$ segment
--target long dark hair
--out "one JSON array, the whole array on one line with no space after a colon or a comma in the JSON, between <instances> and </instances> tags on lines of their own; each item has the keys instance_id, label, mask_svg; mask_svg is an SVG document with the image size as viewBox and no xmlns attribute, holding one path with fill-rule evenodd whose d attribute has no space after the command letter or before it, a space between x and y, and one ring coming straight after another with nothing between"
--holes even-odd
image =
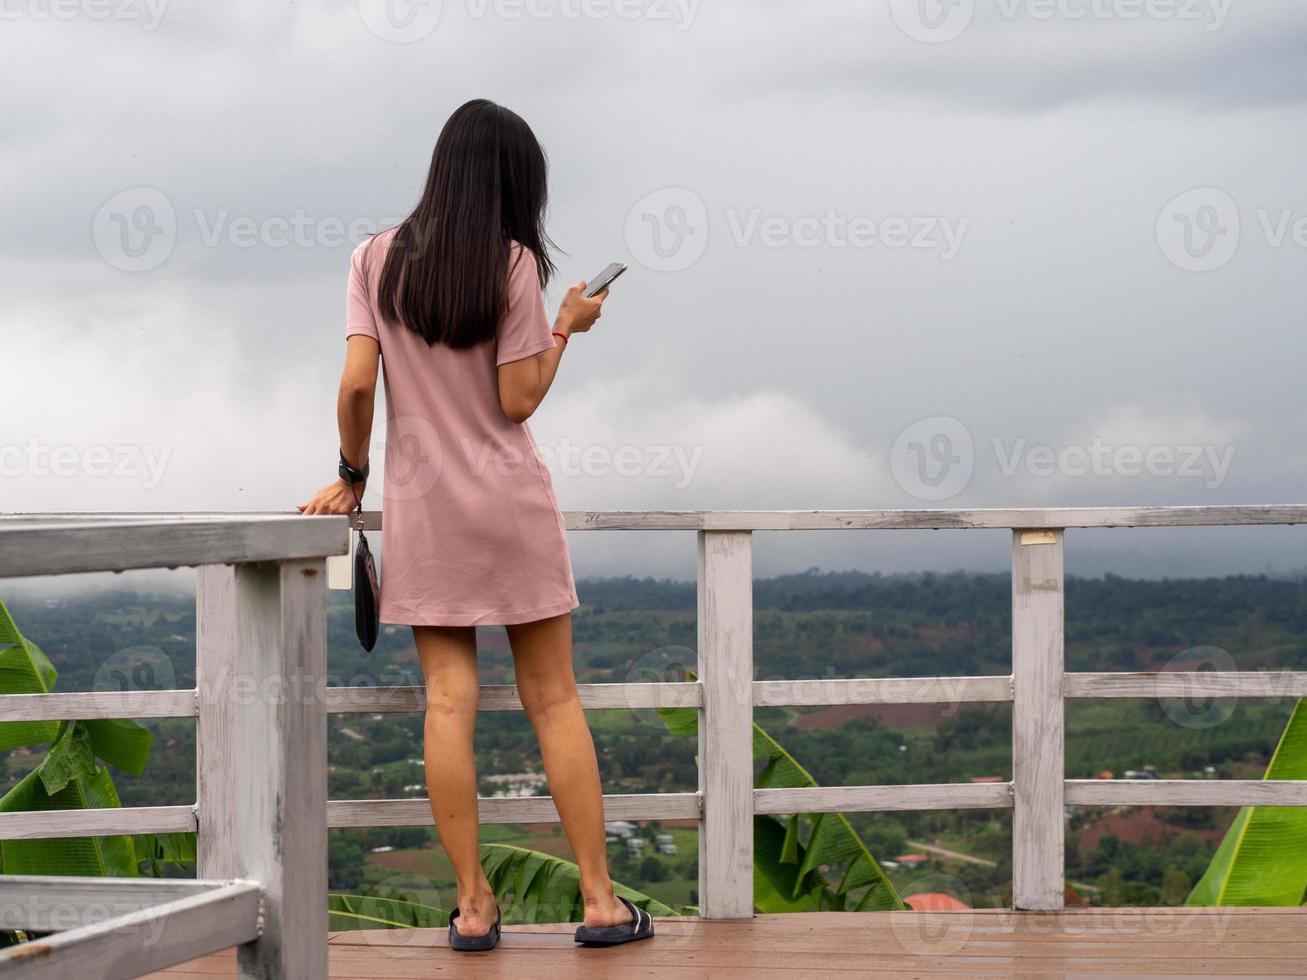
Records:
<instances>
[{"instance_id":1,"label":"long dark hair","mask_svg":"<svg viewBox=\"0 0 1307 980\"><path fill-rule=\"evenodd\" d=\"M511 243L517 242L532 254L520 256L522 261L536 260L541 289L555 270L547 249L553 246L543 227L547 198L547 162L543 150L527 123L515 113L488 100L478 99L463 104L447 121L435 145L424 191L414 211L396 227L379 283L378 307L384 319L402 323L432 345L440 343L460 350L494 339L499 321L505 310Z\"/></svg>"}]
</instances>

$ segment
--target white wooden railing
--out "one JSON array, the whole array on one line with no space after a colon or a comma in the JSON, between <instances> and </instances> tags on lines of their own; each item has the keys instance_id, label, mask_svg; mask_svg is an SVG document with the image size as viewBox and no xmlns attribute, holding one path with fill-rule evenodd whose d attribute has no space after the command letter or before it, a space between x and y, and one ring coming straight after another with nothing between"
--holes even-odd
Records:
<instances>
[{"instance_id":1,"label":"white wooden railing","mask_svg":"<svg viewBox=\"0 0 1307 980\"><path fill-rule=\"evenodd\" d=\"M612 795L604 797L606 819L698 818L700 912L710 919L752 915L754 813L1013 808L1013 902L1018 909L1057 909L1063 905L1063 804L1307 805L1307 781L1065 779L1064 699L1186 696L1307 697L1307 672L1065 673L1063 660L1064 528L1307 524L1307 505L1287 506L781 512L580 512L566 515L570 530L686 530L698 535L698 681L580 685L582 704L589 709L691 706L700 709L699 786L695 793ZM198 716L199 785L196 805L0 815L0 839L199 830L199 881L194 894L144 895L139 907L164 918L173 941L135 950L105 976L129 976L238 943L242 977L324 978L326 828L425 825L431 820L428 800L325 800L325 714L421 712L426 702L421 687L325 688L323 556L345 552L345 519L236 515L81 516L0 518L0 577L180 565L200 565L196 690L8 696L0 700L0 721L104 717ZM1013 668L1011 676L755 681L752 651L752 535L754 531L1001 528L1012 532ZM752 713L754 706L1013 702L1013 779L1004 783L756 789L752 785ZM127 894L140 884L0 877L0 911L51 899L77 910L108 888ZM39 971L41 963L122 942L118 932L88 925L43 941L46 956L0 953L0 963L24 976L72 975ZM551 797L482 799L479 817L484 824L557 821ZM514 686L482 687L480 710L521 710ZM226 929L199 929L193 907L207 911L222 902ZM18 917L37 930L49 919L33 913ZM263 908L257 923L250 913L252 894Z\"/></svg>"},{"instance_id":2,"label":"white wooden railing","mask_svg":"<svg viewBox=\"0 0 1307 980\"><path fill-rule=\"evenodd\" d=\"M0 839L198 831L198 877L195 882L0 876L0 928L65 931L0 952L0 971L19 978L133 977L237 945L241 977L319 980L326 977L326 731L322 689L326 674L325 557L347 552L349 535L346 518L210 515L199 517L0 517L0 578L155 567L201 566L197 604L197 688L189 691L143 691L9 695L0 697L0 721L197 716L198 787L195 805L0 814Z\"/></svg>"}]
</instances>

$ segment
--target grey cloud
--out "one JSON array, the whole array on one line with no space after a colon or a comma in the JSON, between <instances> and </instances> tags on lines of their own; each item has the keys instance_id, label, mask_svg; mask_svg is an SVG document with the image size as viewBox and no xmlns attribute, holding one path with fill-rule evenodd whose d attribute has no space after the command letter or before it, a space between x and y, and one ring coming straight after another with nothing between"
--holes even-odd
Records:
<instances>
[{"instance_id":1,"label":"grey cloud","mask_svg":"<svg viewBox=\"0 0 1307 980\"><path fill-rule=\"evenodd\" d=\"M687 488L562 480L565 507L923 506L894 482L886 463L899 434L924 418L955 417L978 442L1062 446L1103 438L1178 444L1206 425L1238 449L1227 480L1212 490L1183 479L1049 479L1001 475L990 457L952 503L969 506L1288 501L1302 498L1307 420L1301 393L1303 248L1270 245L1257 230L1259 209L1307 215L1299 167L1305 144L1300 90L1307 16L1296 3L1238 0L1225 29L1198 37L1167 24L995 22L982 5L969 32L946 45L920 45L895 28L886 3L705 2L683 33L659 23L478 19L448 0L438 29L415 45L387 44L366 31L357 4L170 3L159 29L146 35L126 24L5 22L0 49L7 122L0 140L0 330L23 367L0 421L0 444L127 440L175 448L168 475L144 507L288 507L330 469L347 243L322 240L323 223L396 218L416 199L434 137L450 110L470 96L496 97L526 115L548 148L553 168L551 231L564 248L561 282L583 278L617 257L632 262L600 326L572 350L539 428L562 440L651 440L695 404L731 451L705 455L700 479ZM1198 275L1177 268L1160 249L1155 226L1167 202L1192 187L1219 187L1238 204L1244 236L1228 266ZM163 192L177 211L176 245L156 269L125 273L101 258L91 233L98 209L113 196L140 186ZM626 232L627 213L647 193L677 187L702 200L708 234L701 258L676 272L640 260ZM929 216L969 224L957 253L786 239L830 213L843 223ZM948 550L802 536L771 551L775 565L948 562ZM131 506L130 484L28 480L0 484L5 508ZM799 451L769 457L768 425L801 415L821 473L806 483ZM279 246L265 235L301 213L313 227L308 245ZM594 540L576 552L595 569L614 570L625 555ZM1193 569L1204 540L1176 534L1173 568ZM783 230L777 245L760 233L741 243L732 232L754 218ZM680 542L649 550L651 568L680 568ZM1252 535L1229 560L1256 568L1265 541ZM990 561L989 544L959 546L957 564ZM254 478L236 480L226 459L244 452ZM256 227L253 246L231 236L234 221ZM633 379L600 398L594 379ZM760 429L747 439L743 411L757 412Z\"/></svg>"}]
</instances>

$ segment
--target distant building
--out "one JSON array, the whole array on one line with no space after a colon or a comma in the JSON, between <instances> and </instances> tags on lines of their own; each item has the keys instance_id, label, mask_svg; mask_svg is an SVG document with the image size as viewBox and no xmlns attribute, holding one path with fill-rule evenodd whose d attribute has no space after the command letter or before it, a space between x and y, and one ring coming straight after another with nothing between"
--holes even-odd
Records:
<instances>
[{"instance_id":1,"label":"distant building","mask_svg":"<svg viewBox=\"0 0 1307 980\"><path fill-rule=\"evenodd\" d=\"M483 777L485 781L497 785L491 795L495 798L517 798L536 796L538 790L547 785L546 778L543 773L521 772L522 773L496 774Z\"/></svg>"},{"instance_id":2,"label":"distant building","mask_svg":"<svg viewBox=\"0 0 1307 980\"><path fill-rule=\"evenodd\" d=\"M1004 776L985 776L971 777L970 782L974 784L985 784L1002 783L1007 781Z\"/></svg>"},{"instance_id":3,"label":"distant building","mask_svg":"<svg viewBox=\"0 0 1307 980\"><path fill-rule=\"evenodd\" d=\"M966 910L971 907L946 893L940 892L929 892L904 896L904 902L912 909L919 912L928 911L949 911Z\"/></svg>"},{"instance_id":4,"label":"distant building","mask_svg":"<svg viewBox=\"0 0 1307 980\"><path fill-rule=\"evenodd\" d=\"M1095 778L1100 779L1109 780L1114 778L1113 772L1109 770L1103 770L1096 774Z\"/></svg>"},{"instance_id":5,"label":"distant building","mask_svg":"<svg viewBox=\"0 0 1307 980\"><path fill-rule=\"evenodd\" d=\"M899 865L911 869L915 868L923 864L927 863L929 859L926 855L914 853L910 853L896 856L894 860Z\"/></svg>"}]
</instances>

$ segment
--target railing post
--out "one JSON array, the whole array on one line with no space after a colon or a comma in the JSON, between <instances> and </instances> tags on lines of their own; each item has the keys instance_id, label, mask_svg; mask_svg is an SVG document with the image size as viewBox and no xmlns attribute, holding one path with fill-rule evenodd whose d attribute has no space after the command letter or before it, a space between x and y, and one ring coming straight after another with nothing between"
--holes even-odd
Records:
<instances>
[{"instance_id":1,"label":"railing post","mask_svg":"<svg viewBox=\"0 0 1307 980\"><path fill-rule=\"evenodd\" d=\"M698 533L698 674L704 690L698 730L699 786L703 805L699 839L699 913L706 918L747 918L753 915L753 777L752 732L753 633L751 532L745 531L702 531Z\"/></svg>"},{"instance_id":2,"label":"railing post","mask_svg":"<svg viewBox=\"0 0 1307 980\"><path fill-rule=\"evenodd\" d=\"M201 568L197 616L197 679L200 698L198 725L198 872L203 879L243 878L260 882L264 892L261 938L238 948L238 976L252 980L322 980L327 977L326 843L326 722L321 687L325 681L325 562L319 559Z\"/></svg>"},{"instance_id":3,"label":"railing post","mask_svg":"<svg viewBox=\"0 0 1307 980\"><path fill-rule=\"evenodd\" d=\"M1017 530L1013 532L1012 587L1014 713L1013 717L1013 904L1015 909L1062 909L1064 901L1064 707L1062 685L1064 666L1064 587L1063 530Z\"/></svg>"}]
</instances>

